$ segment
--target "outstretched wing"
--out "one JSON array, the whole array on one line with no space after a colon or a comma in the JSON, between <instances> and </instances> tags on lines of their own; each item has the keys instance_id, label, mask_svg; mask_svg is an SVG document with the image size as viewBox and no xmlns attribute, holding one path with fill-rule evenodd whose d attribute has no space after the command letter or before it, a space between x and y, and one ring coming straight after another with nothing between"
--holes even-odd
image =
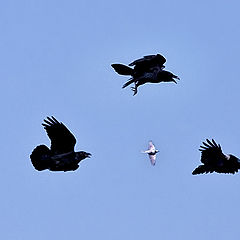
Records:
<instances>
[{"instance_id":1,"label":"outstretched wing","mask_svg":"<svg viewBox=\"0 0 240 240\"><path fill-rule=\"evenodd\" d=\"M194 175L206 173L212 173L214 170L205 165L201 165L197 167L192 173Z\"/></svg>"},{"instance_id":2,"label":"outstretched wing","mask_svg":"<svg viewBox=\"0 0 240 240\"><path fill-rule=\"evenodd\" d=\"M154 166L156 163L156 154L152 155L149 154L149 157L152 165Z\"/></svg>"},{"instance_id":3,"label":"outstretched wing","mask_svg":"<svg viewBox=\"0 0 240 240\"><path fill-rule=\"evenodd\" d=\"M155 152L155 147L152 141L149 141L148 151L149 149L151 152Z\"/></svg>"},{"instance_id":4,"label":"outstretched wing","mask_svg":"<svg viewBox=\"0 0 240 240\"><path fill-rule=\"evenodd\" d=\"M70 132L64 124L59 122L52 116L51 118L47 117L44 121L43 125L51 141L51 151L55 154L66 153L72 151L74 151L74 147L76 143L76 140L72 133Z\"/></svg>"},{"instance_id":5,"label":"outstretched wing","mask_svg":"<svg viewBox=\"0 0 240 240\"><path fill-rule=\"evenodd\" d=\"M201 162L205 164L206 165L217 167L219 167L223 166L224 162L225 162L227 157L223 153L220 145L218 144L212 139L212 142L209 140L207 138L205 143L204 141L202 147L201 145L199 151L201 151Z\"/></svg>"},{"instance_id":6,"label":"outstretched wing","mask_svg":"<svg viewBox=\"0 0 240 240\"><path fill-rule=\"evenodd\" d=\"M136 60L130 63L129 66L135 66L139 65L143 66L145 65L149 66L154 65L152 66L157 65L163 66L166 61L166 60L162 55L158 54L155 55L149 55L145 56L142 58Z\"/></svg>"}]
</instances>

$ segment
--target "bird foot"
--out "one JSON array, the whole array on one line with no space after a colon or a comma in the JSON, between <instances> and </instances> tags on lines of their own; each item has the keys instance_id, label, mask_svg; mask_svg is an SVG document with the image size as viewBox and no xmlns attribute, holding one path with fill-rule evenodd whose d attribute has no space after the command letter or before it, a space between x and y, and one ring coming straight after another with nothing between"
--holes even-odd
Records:
<instances>
[{"instance_id":1,"label":"bird foot","mask_svg":"<svg viewBox=\"0 0 240 240\"><path fill-rule=\"evenodd\" d=\"M131 87L131 89L134 93L133 96L137 94L137 88L135 87Z\"/></svg>"}]
</instances>

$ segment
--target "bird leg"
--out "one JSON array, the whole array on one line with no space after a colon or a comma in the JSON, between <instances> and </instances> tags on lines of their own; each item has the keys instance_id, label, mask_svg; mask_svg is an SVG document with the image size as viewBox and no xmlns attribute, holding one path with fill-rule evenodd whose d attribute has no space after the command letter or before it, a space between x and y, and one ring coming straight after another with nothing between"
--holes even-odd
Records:
<instances>
[{"instance_id":1,"label":"bird leg","mask_svg":"<svg viewBox=\"0 0 240 240\"><path fill-rule=\"evenodd\" d=\"M135 87L131 87L132 91L134 92L133 96L137 94L138 90L137 92L137 86L135 81Z\"/></svg>"}]
</instances>

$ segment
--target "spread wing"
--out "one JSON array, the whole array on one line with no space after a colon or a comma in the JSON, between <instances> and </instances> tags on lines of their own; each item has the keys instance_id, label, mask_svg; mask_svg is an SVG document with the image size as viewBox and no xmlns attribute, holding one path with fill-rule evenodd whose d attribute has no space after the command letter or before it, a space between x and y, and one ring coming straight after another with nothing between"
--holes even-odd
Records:
<instances>
[{"instance_id":1,"label":"spread wing","mask_svg":"<svg viewBox=\"0 0 240 240\"><path fill-rule=\"evenodd\" d=\"M151 152L155 152L155 147L152 141L149 141L149 145L148 148Z\"/></svg>"},{"instance_id":2,"label":"spread wing","mask_svg":"<svg viewBox=\"0 0 240 240\"><path fill-rule=\"evenodd\" d=\"M224 163L225 162L227 157L223 153L220 145L218 144L212 139L212 143L210 140L206 139L206 144L204 141L203 143L202 147L201 145L199 151L201 151L201 162L205 164L206 165L214 166L218 166L221 167Z\"/></svg>"},{"instance_id":3,"label":"spread wing","mask_svg":"<svg viewBox=\"0 0 240 240\"><path fill-rule=\"evenodd\" d=\"M158 54L154 55L149 55L145 56L142 58L136 60L130 63L129 66L135 66L142 65L140 66L146 65L150 66L159 65L163 66L166 61L166 60L162 55Z\"/></svg>"},{"instance_id":4,"label":"spread wing","mask_svg":"<svg viewBox=\"0 0 240 240\"><path fill-rule=\"evenodd\" d=\"M150 160L152 165L154 166L156 163L156 154L152 155L149 155Z\"/></svg>"},{"instance_id":5,"label":"spread wing","mask_svg":"<svg viewBox=\"0 0 240 240\"><path fill-rule=\"evenodd\" d=\"M52 116L51 118L47 117L44 121L43 125L45 130L46 130L47 134L51 141L51 151L55 153L56 154L66 153L72 151L74 151L74 147L76 143L76 140L72 133L70 132L64 124L59 122Z\"/></svg>"},{"instance_id":6,"label":"spread wing","mask_svg":"<svg viewBox=\"0 0 240 240\"><path fill-rule=\"evenodd\" d=\"M212 143L210 140L206 139L206 142L203 142L203 144L200 148L201 154L201 162L204 164L199 166L192 172L193 175L198 174L217 172L220 173L233 173L233 174L238 171L239 165L239 164L236 157L232 156L233 155L228 156L224 154L223 153L220 145L218 144L212 139Z\"/></svg>"}]
</instances>

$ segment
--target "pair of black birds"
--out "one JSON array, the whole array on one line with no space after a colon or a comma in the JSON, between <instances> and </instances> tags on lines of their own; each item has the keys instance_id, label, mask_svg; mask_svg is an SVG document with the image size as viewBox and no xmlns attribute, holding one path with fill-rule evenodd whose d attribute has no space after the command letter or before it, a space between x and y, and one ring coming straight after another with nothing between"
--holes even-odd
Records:
<instances>
[{"instance_id":1,"label":"pair of black birds","mask_svg":"<svg viewBox=\"0 0 240 240\"><path fill-rule=\"evenodd\" d=\"M74 135L70 132L64 124L57 121L57 119L52 116L45 119L43 125L51 141L51 149L44 145L40 145L35 148L30 156L32 163L36 170L41 171L47 169L51 171L75 171L79 166L79 164L83 159L91 157L91 154L83 151L75 152L74 149L76 142ZM171 82L178 83L174 80L180 78L168 71L162 70L165 68L164 64L166 60L162 55L157 54L155 55L148 55L131 63L127 66L122 64L111 64L115 71L121 75L130 75L131 79L123 85L123 89L134 82L135 86L132 89L136 95L139 86L149 82L150 83ZM240 159L230 154L226 156L222 151L221 146L212 139L212 142L207 139L200 148L201 154L201 161L203 164L197 167L192 173L194 175L199 174L216 172L219 173L236 173L240 167ZM135 66L132 68L128 67L130 66Z\"/></svg>"}]
</instances>

